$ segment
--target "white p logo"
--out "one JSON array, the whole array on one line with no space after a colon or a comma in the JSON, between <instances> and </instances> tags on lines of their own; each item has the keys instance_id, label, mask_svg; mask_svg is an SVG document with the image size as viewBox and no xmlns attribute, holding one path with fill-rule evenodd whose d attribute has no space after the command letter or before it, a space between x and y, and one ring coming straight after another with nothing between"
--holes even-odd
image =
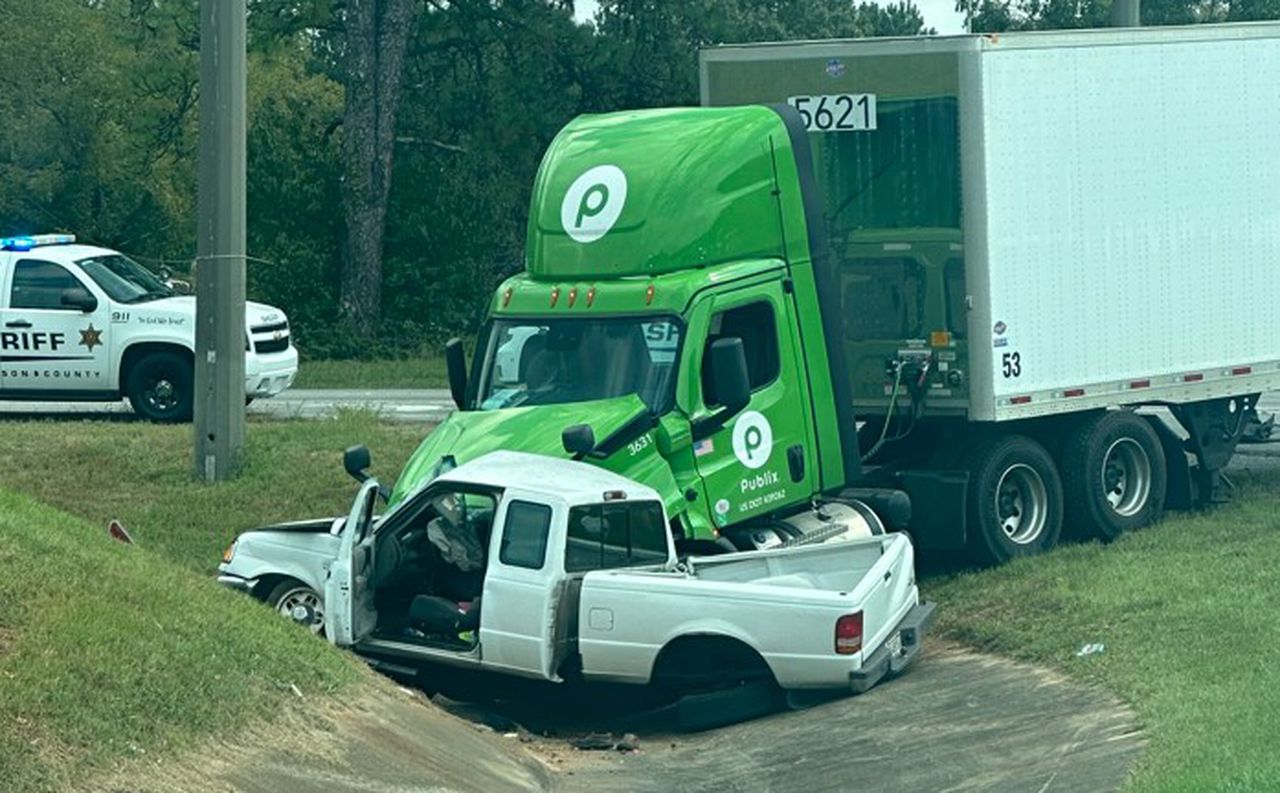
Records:
<instances>
[{"instance_id":1,"label":"white p logo","mask_svg":"<svg viewBox=\"0 0 1280 793\"><path fill-rule=\"evenodd\" d=\"M624 172L618 167L611 165L602 165L591 168L579 176L570 186L562 202L561 213L562 226L571 238L582 243L594 242L604 236L615 224L624 206L627 194L627 181Z\"/></svg>"},{"instance_id":2,"label":"white p logo","mask_svg":"<svg viewBox=\"0 0 1280 793\"><path fill-rule=\"evenodd\" d=\"M732 444L735 455L742 464L751 469L760 468L767 462L771 453L773 440L771 427L765 416L756 411L747 411L740 415L735 423L732 435Z\"/></svg>"}]
</instances>

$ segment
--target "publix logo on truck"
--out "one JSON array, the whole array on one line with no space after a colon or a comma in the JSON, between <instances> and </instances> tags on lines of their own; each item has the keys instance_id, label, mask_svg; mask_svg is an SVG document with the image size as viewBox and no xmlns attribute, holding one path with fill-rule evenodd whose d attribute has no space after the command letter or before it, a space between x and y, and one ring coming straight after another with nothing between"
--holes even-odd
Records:
<instances>
[{"instance_id":1,"label":"publix logo on truck","mask_svg":"<svg viewBox=\"0 0 1280 793\"><path fill-rule=\"evenodd\" d=\"M567 234L578 243L590 243L603 237L615 224L625 204L627 193L627 180L623 171L615 165L599 165L588 170L575 179L566 193L561 206L561 223Z\"/></svg>"}]
</instances>

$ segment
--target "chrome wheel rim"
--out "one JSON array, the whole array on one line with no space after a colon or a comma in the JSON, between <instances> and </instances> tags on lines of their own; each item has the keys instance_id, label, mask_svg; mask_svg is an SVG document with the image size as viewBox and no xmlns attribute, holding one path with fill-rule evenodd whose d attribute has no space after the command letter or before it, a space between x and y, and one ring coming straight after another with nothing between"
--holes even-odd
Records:
<instances>
[{"instance_id":1,"label":"chrome wheel rim","mask_svg":"<svg viewBox=\"0 0 1280 793\"><path fill-rule=\"evenodd\" d=\"M1105 454L1101 475L1101 483L1106 500L1112 509L1121 516L1128 517L1135 515L1145 507L1149 498L1152 483L1151 462L1146 452L1134 438L1124 437L1112 443Z\"/></svg>"},{"instance_id":2,"label":"chrome wheel rim","mask_svg":"<svg viewBox=\"0 0 1280 793\"><path fill-rule=\"evenodd\" d=\"M999 479L995 495L995 509L1002 531L1011 542L1020 545L1032 543L1042 534L1047 520L1047 491L1041 475L1028 465L1020 463L1008 467Z\"/></svg>"},{"instance_id":3,"label":"chrome wheel rim","mask_svg":"<svg viewBox=\"0 0 1280 793\"><path fill-rule=\"evenodd\" d=\"M313 634L317 634L322 630L324 623L323 604L318 594L309 588L300 587L286 592L277 605L278 613L309 629Z\"/></svg>"}]
</instances>

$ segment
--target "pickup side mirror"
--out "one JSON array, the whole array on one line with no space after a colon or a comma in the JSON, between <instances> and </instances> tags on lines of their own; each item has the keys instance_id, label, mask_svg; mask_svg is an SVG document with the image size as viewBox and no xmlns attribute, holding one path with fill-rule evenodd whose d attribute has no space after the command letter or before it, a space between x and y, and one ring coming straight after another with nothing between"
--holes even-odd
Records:
<instances>
[{"instance_id":1,"label":"pickup side mirror","mask_svg":"<svg viewBox=\"0 0 1280 793\"><path fill-rule=\"evenodd\" d=\"M708 351L711 370L711 383L714 398L721 406L718 411L696 422L693 428L694 439L699 440L709 436L721 428L729 420L746 408L750 401L751 393L749 374L742 339L737 337L727 337L713 341Z\"/></svg>"},{"instance_id":2,"label":"pickup side mirror","mask_svg":"<svg viewBox=\"0 0 1280 793\"><path fill-rule=\"evenodd\" d=\"M371 465L371 455L369 449L363 443L346 449L343 455L343 463L345 471L358 481L362 483L371 477L366 471Z\"/></svg>"},{"instance_id":3,"label":"pickup side mirror","mask_svg":"<svg viewBox=\"0 0 1280 793\"><path fill-rule=\"evenodd\" d=\"M445 344L445 356L449 385L452 398L459 410L466 410L467 369L463 344L459 338L452 338Z\"/></svg>"},{"instance_id":4,"label":"pickup side mirror","mask_svg":"<svg viewBox=\"0 0 1280 793\"><path fill-rule=\"evenodd\" d=\"M565 451L573 455L573 459L580 460L596 448L596 442L592 428L586 424L577 424L566 428L562 433L562 443Z\"/></svg>"},{"instance_id":5,"label":"pickup side mirror","mask_svg":"<svg viewBox=\"0 0 1280 793\"><path fill-rule=\"evenodd\" d=\"M86 313L94 311L98 306L98 300L83 287L73 287L62 290L60 302L63 307L77 309Z\"/></svg>"}]
</instances>

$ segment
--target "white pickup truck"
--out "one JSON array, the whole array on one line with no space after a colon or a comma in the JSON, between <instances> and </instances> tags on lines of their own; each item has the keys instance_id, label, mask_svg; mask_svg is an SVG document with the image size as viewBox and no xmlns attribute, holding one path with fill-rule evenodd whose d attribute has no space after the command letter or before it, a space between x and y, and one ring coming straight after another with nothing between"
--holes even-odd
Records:
<instances>
[{"instance_id":1,"label":"white pickup truck","mask_svg":"<svg viewBox=\"0 0 1280 793\"><path fill-rule=\"evenodd\" d=\"M861 692L913 661L934 607L919 601L910 540L903 534L872 534L847 541L677 560L663 505L654 490L586 463L504 451L491 453L440 475L380 517L374 515L380 485L367 478L347 518L243 533L220 565L220 582L250 591L266 576L274 589L290 586L280 573L311 567L326 553L331 553L323 586L323 627L330 641L400 669L446 665L552 681L577 680L649 684L683 692L729 687L760 681L785 689L840 689ZM308 603L294 604L305 623Z\"/></svg>"},{"instance_id":2,"label":"white pickup truck","mask_svg":"<svg viewBox=\"0 0 1280 793\"><path fill-rule=\"evenodd\" d=\"M166 282L116 250L75 243L74 235L50 234L0 239L0 400L115 401L126 395L135 412L155 422L189 421L193 405L193 358L195 343L195 298L175 292ZM271 306L250 302L245 305L245 399L273 396L289 386L297 373L298 359L285 313Z\"/></svg>"}]
</instances>

